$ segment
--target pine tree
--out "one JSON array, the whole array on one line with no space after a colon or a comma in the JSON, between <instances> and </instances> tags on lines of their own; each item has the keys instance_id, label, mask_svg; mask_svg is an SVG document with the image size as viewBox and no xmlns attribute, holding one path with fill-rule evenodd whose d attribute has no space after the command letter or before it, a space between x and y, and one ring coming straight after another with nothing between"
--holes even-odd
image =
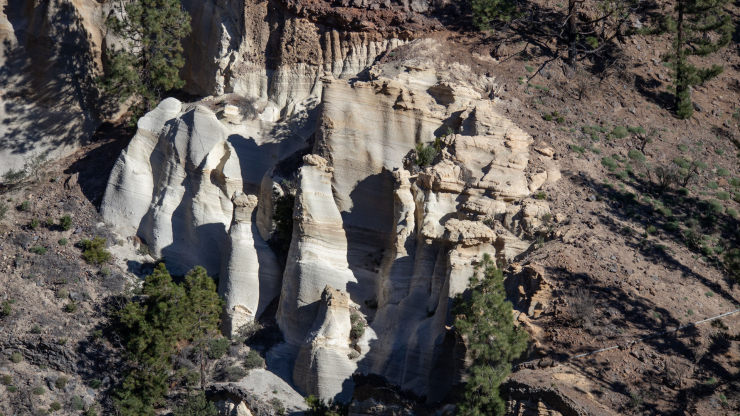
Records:
<instances>
[{"instance_id":1,"label":"pine tree","mask_svg":"<svg viewBox=\"0 0 740 416\"><path fill-rule=\"evenodd\" d=\"M701 84L716 77L723 72L723 67L715 64L708 68L699 68L688 61L689 57L693 56L706 57L728 45L731 39L734 28L730 16L723 10L730 0L678 0L674 9L675 15L667 14L657 27L645 31L642 33L661 35L668 33L673 35L671 50L662 57L672 70L673 84L673 90L675 97L675 109L678 117L684 119L690 118L693 114L693 106L690 94L690 87Z\"/></svg>"},{"instance_id":2,"label":"pine tree","mask_svg":"<svg viewBox=\"0 0 740 416\"><path fill-rule=\"evenodd\" d=\"M184 81L179 78L179 69L183 67L181 39L191 33L190 16L182 8L179 0L135 0L126 4L122 1L114 5L106 21L106 26L123 40L123 48L111 48L107 49L108 59L107 76L99 81L103 90L110 94L117 95L122 103L134 95L136 103L132 107L136 118L151 109L159 103L164 92L183 87Z\"/></svg>"},{"instance_id":3,"label":"pine tree","mask_svg":"<svg viewBox=\"0 0 740 416\"><path fill-rule=\"evenodd\" d=\"M186 327L187 337L199 348L201 377L201 388L205 390L205 352L206 342L210 336L218 330L223 303L217 293L217 289L214 280L207 275L207 271L202 266L197 266L187 274L185 283L188 295L188 313Z\"/></svg>"},{"instance_id":4,"label":"pine tree","mask_svg":"<svg viewBox=\"0 0 740 416\"><path fill-rule=\"evenodd\" d=\"M130 302L120 311L115 314L116 326L120 329L131 367L122 385L115 393L115 401L120 413L124 416L154 415L154 407L163 401L168 391L168 379L172 368L171 357L177 350L178 342L189 341L201 347L201 363L204 363L203 350L204 339L218 328L222 306L214 281L207 274L206 270L199 266L188 273L183 284L176 284L161 262L146 279L143 289L145 300L141 302ZM204 367L201 378L204 385Z\"/></svg>"},{"instance_id":5,"label":"pine tree","mask_svg":"<svg viewBox=\"0 0 740 416\"><path fill-rule=\"evenodd\" d=\"M458 404L458 415L481 416L503 415L505 411L504 401L499 396L498 388L511 371L511 361L521 355L526 348L528 336L524 330L514 326L512 304L505 300L506 295L503 283L503 273L497 268L489 255L484 255L483 261L477 266L476 271L470 279L471 297L466 301L460 294L455 300L453 312L456 316L455 327L465 341L470 359L472 363L468 370L469 378L466 384L463 399ZM479 279L479 271L483 272Z\"/></svg>"},{"instance_id":6,"label":"pine tree","mask_svg":"<svg viewBox=\"0 0 740 416\"><path fill-rule=\"evenodd\" d=\"M487 30L491 29L496 21L510 21L514 16L517 10L517 6L514 0L471 0L471 6L473 13L473 24L480 30Z\"/></svg>"}]
</instances>

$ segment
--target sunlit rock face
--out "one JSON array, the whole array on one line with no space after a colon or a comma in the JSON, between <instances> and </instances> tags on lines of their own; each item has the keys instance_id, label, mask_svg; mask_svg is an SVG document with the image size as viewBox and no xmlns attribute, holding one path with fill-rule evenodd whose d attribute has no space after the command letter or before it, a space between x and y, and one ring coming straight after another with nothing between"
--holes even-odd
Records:
<instances>
[{"instance_id":1,"label":"sunlit rock face","mask_svg":"<svg viewBox=\"0 0 740 416\"><path fill-rule=\"evenodd\" d=\"M224 332L233 334L240 326L259 318L270 303L276 302L276 317L285 341L267 354L268 365L304 394L347 400L352 393L352 372L379 373L390 382L431 400L443 397L461 378L465 354L464 345L451 329L450 307L455 296L465 291L477 264L484 254L509 262L529 249L549 209L543 202L518 202L549 180L557 180L557 169L549 155L537 155L548 170L529 174L531 137L501 115L493 95L495 80L454 63L448 65L434 61L436 42L421 39L403 47L415 61L343 63L338 74L333 63L322 59L300 83L287 82L284 95L270 95L278 85L251 87L188 104L170 98L139 121L138 132L113 169L102 206L103 216L125 232L143 237L155 256L162 256L173 273L180 274L199 263L219 278L219 290L226 300ZM292 196L292 236L282 242L275 220L276 210ZM419 164L416 149L418 142L436 149L428 164ZM241 79L232 71L227 85L253 85L254 72L245 71ZM345 69L364 73L350 82L342 78ZM330 56L321 48L318 57Z\"/></svg>"}]
</instances>

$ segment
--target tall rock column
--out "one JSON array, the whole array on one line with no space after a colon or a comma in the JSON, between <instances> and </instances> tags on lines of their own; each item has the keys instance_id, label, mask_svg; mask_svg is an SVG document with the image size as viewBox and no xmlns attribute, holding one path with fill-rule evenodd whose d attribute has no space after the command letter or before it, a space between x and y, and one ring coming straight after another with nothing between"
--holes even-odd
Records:
<instances>
[{"instance_id":1,"label":"tall rock column","mask_svg":"<svg viewBox=\"0 0 740 416\"><path fill-rule=\"evenodd\" d=\"M328 285L346 292L348 283L356 281L347 264L347 241L340 212L334 201L331 184L333 170L322 157L311 154L303 157L304 164L299 171L299 185L295 200L293 233L283 280L282 292L278 313L278 323L287 342L294 346L302 345L305 337L316 319L323 290Z\"/></svg>"},{"instance_id":2,"label":"tall rock column","mask_svg":"<svg viewBox=\"0 0 740 416\"><path fill-rule=\"evenodd\" d=\"M238 193L232 199L234 210L234 216L229 232L229 247L226 252L221 269L223 273L219 285L219 292L225 299L226 318L223 329L227 334L234 335L240 326L250 323L258 317L275 297L279 296L282 278L276 257L265 241L261 237L253 220L258 202L257 196Z\"/></svg>"}]
</instances>

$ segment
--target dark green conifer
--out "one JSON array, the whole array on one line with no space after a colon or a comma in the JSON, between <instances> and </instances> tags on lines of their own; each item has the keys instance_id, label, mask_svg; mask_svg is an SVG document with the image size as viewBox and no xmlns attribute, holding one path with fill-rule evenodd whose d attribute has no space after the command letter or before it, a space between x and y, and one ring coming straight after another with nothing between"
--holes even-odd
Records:
<instances>
[{"instance_id":1,"label":"dark green conifer","mask_svg":"<svg viewBox=\"0 0 740 416\"><path fill-rule=\"evenodd\" d=\"M118 96L122 103L133 96L136 101L132 108L136 118L156 106L165 92L182 87L185 82L179 78L179 71L183 64L181 39L191 33L190 16L183 10L179 0L135 0L131 2L115 3L106 21L106 26L123 40L122 48L108 48L107 76L101 80L102 89L110 94Z\"/></svg>"},{"instance_id":2,"label":"dark green conifer","mask_svg":"<svg viewBox=\"0 0 740 416\"><path fill-rule=\"evenodd\" d=\"M456 317L455 328L465 341L469 359L473 362L468 370L469 378L466 384L463 399L458 403L457 414L473 416L484 416L503 415L505 411L504 403L499 394L499 386L511 371L511 361L521 355L526 349L528 335L524 330L514 325L511 303L507 301L503 281L503 273L498 269L489 255L485 255L470 281L471 297L466 301L461 294L455 300L453 313Z\"/></svg>"},{"instance_id":3,"label":"dark green conifer","mask_svg":"<svg viewBox=\"0 0 740 416\"><path fill-rule=\"evenodd\" d=\"M675 96L675 107L677 116L682 119L691 118L694 110L690 94L690 87L702 84L714 78L723 72L723 67L715 64L708 68L700 68L688 61L690 56L706 57L728 45L732 38L733 26L730 15L725 11L725 7L729 4L729 0L677 0L673 14L667 13L657 27L646 30L641 33L661 35L668 33L673 36L671 50L662 57L672 70L673 84L672 92Z\"/></svg>"}]
</instances>

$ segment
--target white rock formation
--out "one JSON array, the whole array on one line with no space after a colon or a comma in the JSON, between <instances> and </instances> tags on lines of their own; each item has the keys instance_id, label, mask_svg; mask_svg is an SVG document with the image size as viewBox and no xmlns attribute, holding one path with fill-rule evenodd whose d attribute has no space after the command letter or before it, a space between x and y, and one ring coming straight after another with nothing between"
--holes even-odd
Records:
<instances>
[{"instance_id":1,"label":"white rock formation","mask_svg":"<svg viewBox=\"0 0 740 416\"><path fill-rule=\"evenodd\" d=\"M222 275L219 281L219 293L224 297L226 313L224 330L228 333L234 335L240 327L253 321L262 313L272 300L279 296L282 284L282 275L275 254L261 237L253 221L258 200L256 196L239 193L232 198L234 206L234 217L229 232L228 247L223 258L224 262L221 268Z\"/></svg>"},{"instance_id":2,"label":"white rock formation","mask_svg":"<svg viewBox=\"0 0 740 416\"><path fill-rule=\"evenodd\" d=\"M489 99L494 81L457 64L436 67L433 40L418 41L404 47L410 55L424 58L406 66L400 61L364 68L381 44L367 50L313 49L323 60L316 73L300 62L272 74L267 85L241 51L223 73L224 91L242 84L246 99L234 94L184 105L171 98L140 120L138 133L115 166L103 203L103 216L127 232L143 237L157 255L163 255L174 273L183 273L197 263L221 275L221 292L227 300L227 333L258 317L279 293L277 319L286 341L268 354L268 362L280 366L278 373L304 394L315 394L324 399L348 396L354 371L381 374L394 384L432 400L444 396L461 377L465 356L464 345L450 328L454 321L449 312L453 297L465 291L476 264L486 252L509 263L529 249L550 210L544 202L527 199L531 192L559 176L553 161L541 150L536 157L545 158L545 174L526 175L532 138L498 113L495 102ZM273 218L277 199L294 188L293 231L281 280L277 258L265 241L278 239ZM414 151L417 143L438 146L440 151L430 166L418 167ZM349 339L351 309L368 325L360 340ZM303 30L308 23L295 21L289 27L308 48L315 40ZM349 83L339 78L363 67L371 79ZM309 147L312 121L317 121L313 149Z\"/></svg>"}]
</instances>

